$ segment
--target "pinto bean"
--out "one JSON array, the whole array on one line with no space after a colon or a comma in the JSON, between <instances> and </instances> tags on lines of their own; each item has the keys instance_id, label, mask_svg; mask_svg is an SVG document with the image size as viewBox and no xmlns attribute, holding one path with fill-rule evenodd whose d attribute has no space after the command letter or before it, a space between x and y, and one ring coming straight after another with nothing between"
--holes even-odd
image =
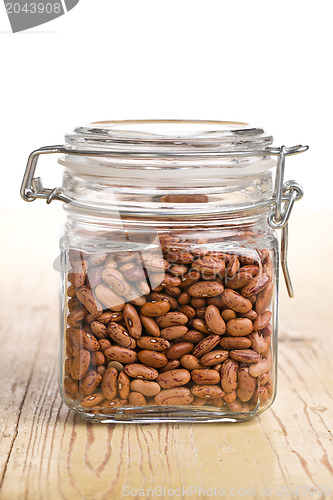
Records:
<instances>
[{"instance_id":1,"label":"pinto bean","mask_svg":"<svg viewBox=\"0 0 333 500\"><path fill-rule=\"evenodd\" d=\"M255 265L247 265L240 268L238 272L232 277L227 279L226 284L227 287L236 290L242 288L246 285L251 281L253 277L259 273L259 268Z\"/></svg>"},{"instance_id":2,"label":"pinto bean","mask_svg":"<svg viewBox=\"0 0 333 500\"><path fill-rule=\"evenodd\" d=\"M107 330L109 337L120 346L130 349L134 349L136 347L136 343L135 339L131 337L124 327L123 327L117 323L111 322L108 325Z\"/></svg>"},{"instance_id":3,"label":"pinto bean","mask_svg":"<svg viewBox=\"0 0 333 500\"><path fill-rule=\"evenodd\" d=\"M217 274L225 269L225 265L224 261L216 257L207 256L199 259L193 262L192 267L194 269L198 271L202 274L213 274L211 275Z\"/></svg>"},{"instance_id":4,"label":"pinto bean","mask_svg":"<svg viewBox=\"0 0 333 500\"><path fill-rule=\"evenodd\" d=\"M221 317L223 318L225 322L229 321L231 319L236 319L237 317L237 313L234 311L230 309L224 309L221 313Z\"/></svg>"},{"instance_id":5,"label":"pinto bean","mask_svg":"<svg viewBox=\"0 0 333 500\"><path fill-rule=\"evenodd\" d=\"M221 373L221 385L223 390L227 393L237 390L238 381L237 380L238 369L238 365L237 361L229 358L222 364Z\"/></svg>"},{"instance_id":6,"label":"pinto bean","mask_svg":"<svg viewBox=\"0 0 333 500\"><path fill-rule=\"evenodd\" d=\"M119 345L116 345L108 347L104 350L104 354L107 363L114 361L127 364L128 363L135 363L138 356L136 352L131 349Z\"/></svg>"},{"instance_id":7,"label":"pinto bean","mask_svg":"<svg viewBox=\"0 0 333 500\"><path fill-rule=\"evenodd\" d=\"M162 300L168 302L170 305L169 309L170 311L177 310L179 306L178 301L173 297L165 293L155 292L155 291L150 293L150 301L158 301ZM169 311L163 311L163 312L159 314L163 314Z\"/></svg>"},{"instance_id":8,"label":"pinto bean","mask_svg":"<svg viewBox=\"0 0 333 500\"><path fill-rule=\"evenodd\" d=\"M170 347L170 343L165 339L146 336L142 336L137 340L137 345L140 349L149 350L160 352L165 352Z\"/></svg>"},{"instance_id":9,"label":"pinto bean","mask_svg":"<svg viewBox=\"0 0 333 500\"><path fill-rule=\"evenodd\" d=\"M273 283L269 282L265 288L260 292L258 294L256 300L255 309L258 315L259 315L263 314L270 305L271 303L273 292Z\"/></svg>"},{"instance_id":10,"label":"pinto bean","mask_svg":"<svg viewBox=\"0 0 333 500\"><path fill-rule=\"evenodd\" d=\"M213 350L219 342L220 340L220 336L218 335L211 335L207 337L206 337L195 346L192 352L193 356L200 357L209 352Z\"/></svg>"},{"instance_id":11,"label":"pinto bean","mask_svg":"<svg viewBox=\"0 0 333 500\"><path fill-rule=\"evenodd\" d=\"M239 336L243 337L249 335L253 330L253 325L252 321L247 318L236 318L238 319L233 319L227 322L227 331L230 335L235 336Z\"/></svg>"},{"instance_id":12,"label":"pinto bean","mask_svg":"<svg viewBox=\"0 0 333 500\"><path fill-rule=\"evenodd\" d=\"M193 343L197 343L204 339L205 337L205 335L203 333L196 330L188 330L183 337L183 340L187 342Z\"/></svg>"},{"instance_id":13,"label":"pinto bean","mask_svg":"<svg viewBox=\"0 0 333 500\"><path fill-rule=\"evenodd\" d=\"M138 358L140 362L144 364L152 367L157 369L160 368L165 367L168 362L168 358L163 353L150 350L142 350L138 352Z\"/></svg>"},{"instance_id":14,"label":"pinto bean","mask_svg":"<svg viewBox=\"0 0 333 500\"><path fill-rule=\"evenodd\" d=\"M100 302L94 296L93 292L91 290L84 286L82 286L76 293L76 295L79 300L85 307L89 312L91 314L95 317L96 317L100 316L103 312L103 308Z\"/></svg>"},{"instance_id":15,"label":"pinto bean","mask_svg":"<svg viewBox=\"0 0 333 500\"><path fill-rule=\"evenodd\" d=\"M118 311L116 312L123 310L124 302L123 298L118 295L108 286L104 284L99 284L95 289L95 294L98 300L105 306L113 311Z\"/></svg>"},{"instance_id":16,"label":"pinto bean","mask_svg":"<svg viewBox=\"0 0 333 500\"><path fill-rule=\"evenodd\" d=\"M180 359L183 355L187 354L192 351L193 347L193 344L188 342L180 342L176 344L175 344L168 349L165 353L166 357L170 360Z\"/></svg>"},{"instance_id":17,"label":"pinto bean","mask_svg":"<svg viewBox=\"0 0 333 500\"><path fill-rule=\"evenodd\" d=\"M158 371L155 369L151 367L139 363L135 363L133 364L127 364L124 368L124 372L129 376L133 378L148 380L156 380L159 375Z\"/></svg>"},{"instance_id":18,"label":"pinto bean","mask_svg":"<svg viewBox=\"0 0 333 500\"><path fill-rule=\"evenodd\" d=\"M140 314L140 318L142 325L145 329L148 334L155 337L159 337L160 335L160 330L155 320L151 317L146 316L142 314Z\"/></svg>"},{"instance_id":19,"label":"pinto bean","mask_svg":"<svg viewBox=\"0 0 333 500\"><path fill-rule=\"evenodd\" d=\"M189 320L194 319L196 315L196 312L194 308L188 305L184 305L179 308L179 312L180 312L186 315L188 319Z\"/></svg>"},{"instance_id":20,"label":"pinto bean","mask_svg":"<svg viewBox=\"0 0 333 500\"><path fill-rule=\"evenodd\" d=\"M218 363L223 363L229 356L229 351L225 350L214 350L212 351L207 353L203 355L200 359L200 364L205 367L209 366L213 366L217 364Z\"/></svg>"},{"instance_id":21,"label":"pinto bean","mask_svg":"<svg viewBox=\"0 0 333 500\"><path fill-rule=\"evenodd\" d=\"M162 368L160 370L161 373L164 372L178 368L180 365L180 361L177 359L173 359L175 360L169 360L167 364Z\"/></svg>"},{"instance_id":22,"label":"pinto bean","mask_svg":"<svg viewBox=\"0 0 333 500\"><path fill-rule=\"evenodd\" d=\"M98 392L85 397L80 403L81 407L86 408L92 408L100 404L104 399L104 395L100 392Z\"/></svg>"},{"instance_id":23,"label":"pinto bean","mask_svg":"<svg viewBox=\"0 0 333 500\"><path fill-rule=\"evenodd\" d=\"M255 320L253 325L255 331L264 329L267 326L271 319L272 315L273 314L269 311L265 311L264 313L259 315Z\"/></svg>"},{"instance_id":24,"label":"pinto bean","mask_svg":"<svg viewBox=\"0 0 333 500\"><path fill-rule=\"evenodd\" d=\"M212 332L219 335L223 335L226 331L226 325L222 317L221 316L219 309L214 305L209 305L206 310L205 313L205 320L208 327Z\"/></svg>"},{"instance_id":25,"label":"pinto bean","mask_svg":"<svg viewBox=\"0 0 333 500\"><path fill-rule=\"evenodd\" d=\"M250 364L258 362L260 358L259 354L253 350L249 349L244 349L242 350L232 350L230 353L230 358L231 358L239 362L244 363Z\"/></svg>"},{"instance_id":26,"label":"pinto bean","mask_svg":"<svg viewBox=\"0 0 333 500\"><path fill-rule=\"evenodd\" d=\"M194 369L191 373L191 377L193 381L195 384L204 385L213 385L218 384L220 380L220 376L219 372L213 369Z\"/></svg>"},{"instance_id":27,"label":"pinto bean","mask_svg":"<svg viewBox=\"0 0 333 500\"><path fill-rule=\"evenodd\" d=\"M190 286L187 290L188 294L194 297L213 297L222 294L224 288L222 284L216 281L200 281Z\"/></svg>"},{"instance_id":28,"label":"pinto bean","mask_svg":"<svg viewBox=\"0 0 333 500\"><path fill-rule=\"evenodd\" d=\"M82 395L87 396L92 394L102 380L102 376L98 373L95 371L90 371L86 373L86 375L80 380L79 385L79 390Z\"/></svg>"},{"instance_id":29,"label":"pinto bean","mask_svg":"<svg viewBox=\"0 0 333 500\"><path fill-rule=\"evenodd\" d=\"M163 300L159 300L157 301L147 302L146 304L142 306L141 310L141 314L150 317L159 317L163 315L169 311L170 309L170 303L167 301Z\"/></svg>"},{"instance_id":30,"label":"pinto bean","mask_svg":"<svg viewBox=\"0 0 333 500\"><path fill-rule=\"evenodd\" d=\"M223 390L217 385L199 385L197 384L192 386L191 391L194 396L202 397L205 398L209 398L222 397L224 394Z\"/></svg>"},{"instance_id":31,"label":"pinto bean","mask_svg":"<svg viewBox=\"0 0 333 500\"><path fill-rule=\"evenodd\" d=\"M144 395L138 392L135 392L133 391L129 393L128 399L130 404L134 406L145 406L147 403L145 398Z\"/></svg>"},{"instance_id":32,"label":"pinto bean","mask_svg":"<svg viewBox=\"0 0 333 500\"><path fill-rule=\"evenodd\" d=\"M239 313L246 313L252 309L252 303L247 299L237 292L227 287L222 294L222 299L225 307Z\"/></svg>"},{"instance_id":33,"label":"pinto bean","mask_svg":"<svg viewBox=\"0 0 333 500\"><path fill-rule=\"evenodd\" d=\"M188 330L187 327L183 326L171 326L173 327L168 327L161 330L161 337L169 341L177 339L185 335Z\"/></svg>"},{"instance_id":34,"label":"pinto bean","mask_svg":"<svg viewBox=\"0 0 333 500\"><path fill-rule=\"evenodd\" d=\"M180 359L180 361L183 367L186 369L191 371L195 369L200 369L203 367L202 366L198 360L199 359L191 354L184 354Z\"/></svg>"},{"instance_id":35,"label":"pinto bean","mask_svg":"<svg viewBox=\"0 0 333 500\"><path fill-rule=\"evenodd\" d=\"M140 320L140 318L134 306L130 304L126 303L124 307L122 313L123 311L123 316L129 333L134 339L138 339L141 335L142 331L142 324Z\"/></svg>"},{"instance_id":36,"label":"pinto bean","mask_svg":"<svg viewBox=\"0 0 333 500\"><path fill-rule=\"evenodd\" d=\"M71 377L75 380L81 380L84 376L88 370L90 362L90 354L88 350L84 349L80 349L74 357L73 362L72 360L70 371Z\"/></svg>"},{"instance_id":37,"label":"pinto bean","mask_svg":"<svg viewBox=\"0 0 333 500\"><path fill-rule=\"evenodd\" d=\"M155 396L159 393L161 389L158 383L153 381L149 381L145 380L135 379L130 384L130 389L135 392L138 392L145 396L149 396L150 397Z\"/></svg>"},{"instance_id":38,"label":"pinto bean","mask_svg":"<svg viewBox=\"0 0 333 500\"><path fill-rule=\"evenodd\" d=\"M267 285L270 281L270 276L266 273L259 273L246 285L241 290L242 295L245 297L249 297L258 293L262 291Z\"/></svg>"},{"instance_id":39,"label":"pinto bean","mask_svg":"<svg viewBox=\"0 0 333 500\"><path fill-rule=\"evenodd\" d=\"M114 367L111 367L107 368L104 374L102 379L101 386L102 392L104 397L109 400L113 400L116 397L117 393L117 384L118 372Z\"/></svg>"},{"instance_id":40,"label":"pinto bean","mask_svg":"<svg viewBox=\"0 0 333 500\"><path fill-rule=\"evenodd\" d=\"M247 337L225 337L221 338L220 343L219 343L222 348L231 350L234 349L246 349L250 347L251 347L252 339L251 335L254 335L252 334L251 334Z\"/></svg>"},{"instance_id":41,"label":"pinto bean","mask_svg":"<svg viewBox=\"0 0 333 500\"><path fill-rule=\"evenodd\" d=\"M167 313L157 317L156 320L157 325L161 328L165 328L173 326L185 325L188 321L188 317L184 314L180 312L176 311L170 311L172 312L167 312Z\"/></svg>"},{"instance_id":42,"label":"pinto bean","mask_svg":"<svg viewBox=\"0 0 333 500\"><path fill-rule=\"evenodd\" d=\"M189 371L185 369L173 369L175 370L170 370L159 375L156 381L162 389L169 389L180 386L185 385L190 381L191 375Z\"/></svg>"},{"instance_id":43,"label":"pinto bean","mask_svg":"<svg viewBox=\"0 0 333 500\"><path fill-rule=\"evenodd\" d=\"M158 395L154 398L156 404L161 405L188 405L193 402L194 398L189 389L184 387L176 387L178 388L167 389L160 391Z\"/></svg>"},{"instance_id":44,"label":"pinto bean","mask_svg":"<svg viewBox=\"0 0 333 500\"><path fill-rule=\"evenodd\" d=\"M98 340L99 339L106 338L107 334L107 329L105 325L102 322L98 321L93 321L90 325L91 330L92 332Z\"/></svg>"},{"instance_id":45,"label":"pinto bean","mask_svg":"<svg viewBox=\"0 0 333 500\"><path fill-rule=\"evenodd\" d=\"M252 397L255 391L256 387L256 379L249 374L249 369L245 366L241 366L238 371L238 382L237 395L239 399L243 402L249 401Z\"/></svg>"}]
</instances>

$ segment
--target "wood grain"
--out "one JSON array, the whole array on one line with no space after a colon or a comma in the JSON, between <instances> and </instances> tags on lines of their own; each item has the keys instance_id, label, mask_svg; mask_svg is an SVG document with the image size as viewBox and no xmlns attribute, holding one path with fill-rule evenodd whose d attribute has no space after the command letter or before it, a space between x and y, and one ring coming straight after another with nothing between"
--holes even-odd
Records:
<instances>
[{"instance_id":1,"label":"wood grain","mask_svg":"<svg viewBox=\"0 0 333 500\"><path fill-rule=\"evenodd\" d=\"M333 236L326 230L331 226L332 214L294 214L290 233L290 266L295 288L295 299L288 300L281 281L281 294L278 396L272 408L250 422L235 424L193 424L108 425L87 423L66 408L58 395L58 274L52 268L52 263L57 254L57 226L62 213L58 206L38 210L30 209L5 214L1 227L2 254L0 303L1 333L0 404L0 467L1 499L16 500L90 499L97 500L125 498L125 485L132 489L161 487L168 488L223 488L227 493L231 488L248 490L246 497L253 496L253 488L257 498L263 498L261 488L271 488L271 498L302 498L295 494L277 496L280 486L333 487L332 416L333 380L333 334L331 321L333 272L330 263L333 250ZM176 498L189 498L189 491L184 491ZM199 494L192 491L191 498L203 498ZM152 493L146 492L145 498L155 498ZM310 498L329 498L318 494Z\"/></svg>"}]
</instances>

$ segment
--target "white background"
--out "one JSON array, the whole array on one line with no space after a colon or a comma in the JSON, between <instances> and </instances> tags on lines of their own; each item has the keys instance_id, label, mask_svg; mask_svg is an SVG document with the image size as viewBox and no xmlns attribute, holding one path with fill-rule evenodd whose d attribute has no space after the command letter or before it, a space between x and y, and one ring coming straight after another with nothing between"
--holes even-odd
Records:
<instances>
[{"instance_id":1,"label":"white background","mask_svg":"<svg viewBox=\"0 0 333 500\"><path fill-rule=\"evenodd\" d=\"M0 127L2 182L0 205L27 208L18 193L27 157L30 151L41 146L62 143L64 134L77 126L96 120L139 118L186 118L242 121L261 126L274 135L276 145L310 144L309 153L288 159L286 177L295 178L304 186L306 194L296 209L332 208L332 94L332 1L327 1L211 0L80 0L79 4L67 14L54 21L29 31L12 35L3 4L0 5L1 91L1 116ZM48 188L54 185L47 171L61 169L54 161L39 172Z\"/></svg>"}]
</instances>

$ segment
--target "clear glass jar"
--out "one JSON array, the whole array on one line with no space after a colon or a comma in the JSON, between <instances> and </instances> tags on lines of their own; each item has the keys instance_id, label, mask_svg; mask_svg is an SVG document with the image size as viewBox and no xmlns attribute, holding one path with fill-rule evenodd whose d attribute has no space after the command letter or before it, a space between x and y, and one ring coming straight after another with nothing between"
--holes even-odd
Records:
<instances>
[{"instance_id":1,"label":"clear glass jar","mask_svg":"<svg viewBox=\"0 0 333 500\"><path fill-rule=\"evenodd\" d=\"M290 184L282 191L284 156L301 150L271 147L272 138L262 130L241 123L188 121L127 121L94 123L66 137L66 146L41 149L37 154L48 152L65 153L59 161L64 167L63 187L50 190L44 189L39 179L33 178L38 156L31 156L21 194L30 200L40 197L63 200L67 218L61 243L62 283L62 337L60 386L63 399L69 407L88 419L107 422L197 421L244 421L268 408L274 400L276 389L277 322L279 251L275 231L300 193ZM275 155L279 155L277 180L273 183L276 165Z\"/></svg>"}]
</instances>

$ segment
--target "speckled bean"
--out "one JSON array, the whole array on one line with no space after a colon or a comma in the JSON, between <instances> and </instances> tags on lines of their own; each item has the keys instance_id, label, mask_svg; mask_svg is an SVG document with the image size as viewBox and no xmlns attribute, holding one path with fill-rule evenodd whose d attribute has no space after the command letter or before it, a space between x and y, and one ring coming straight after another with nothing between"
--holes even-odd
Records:
<instances>
[{"instance_id":1,"label":"speckled bean","mask_svg":"<svg viewBox=\"0 0 333 500\"><path fill-rule=\"evenodd\" d=\"M253 325L252 321L246 318L236 318L238 319L233 319L227 322L227 331L229 335L243 337L249 335L253 330Z\"/></svg>"},{"instance_id":2,"label":"speckled bean","mask_svg":"<svg viewBox=\"0 0 333 500\"><path fill-rule=\"evenodd\" d=\"M206 337L195 346L192 352L193 356L200 357L212 350L216 347L220 340L220 336L215 334L207 337Z\"/></svg>"},{"instance_id":3,"label":"speckled bean","mask_svg":"<svg viewBox=\"0 0 333 500\"><path fill-rule=\"evenodd\" d=\"M74 357L73 362L72 360L70 371L71 377L75 380L81 380L84 376L88 370L90 362L90 354L88 350L84 349L80 349Z\"/></svg>"},{"instance_id":4,"label":"speckled bean","mask_svg":"<svg viewBox=\"0 0 333 500\"><path fill-rule=\"evenodd\" d=\"M102 376L98 373L97 372L92 370L93 371L88 371L84 377L80 380L79 385L79 390L81 394L85 396L90 395L94 392L97 387L102 380Z\"/></svg>"},{"instance_id":5,"label":"speckled bean","mask_svg":"<svg viewBox=\"0 0 333 500\"><path fill-rule=\"evenodd\" d=\"M136 347L136 343L135 339L132 338L126 330L126 329L117 323L111 322L108 325L107 330L108 334L112 340L121 346L129 349L133 349Z\"/></svg>"},{"instance_id":6,"label":"speckled bean","mask_svg":"<svg viewBox=\"0 0 333 500\"><path fill-rule=\"evenodd\" d=\"M188 331L187 327L183 326L171 326L173 327L169 327L162 329L160 333L161 337L169 341L171 341L179 338L186 334L187 330Z\"/></svg>"},{"instance_id":7,"label":"speckled bean","mask_svg":"<svg viewBox=\"0 0 333 500\"><path fill-rule=\"evenodd\" d=\"M193 344L188 342L180 342L176 344L175 344L168 349L165 353L166 357L171 360L180 359L182 356L191 352L193 348Z\"/></svg>"},{"instance_id":8,"label":"speckled bean","mask_svg":"<svg viewBox=\"0 0 333 500\"><path fill-rule=\"evenodd\" d=\"M191 373L191 377L193 381L195 384L204 385L213 385L218 384L220 380L220 376L219 372L213 369L194 369Z\"/></svg>"},{"instance_id":9,"label":"speckled bean","mask_svg":"<svg viewBox=\"0 0 333 500\"><path fill-rule=\"evenodd\" d=\"M238 381L237 383L238 364L235 360L228 358L223 364L221 370L221 386L223 390L227 393L231 392L237 389Z\"/></svg>"},{"instance_id":10,"label":"speckled bean","mask_svg":"<svg viewBox=\"0 0 333 500\"><path fill-rule=\"evenodd\" d=\"M170 311L172 312L167 312L167 313L160 316L156 317L156 322L159 327L163 329L169 327L174 326L185 325L188 321L188 317L184 314L180 312L176 311Z\"/></svg>"},{"instance_id":11,"label":"speckled bean","mask_svg":"<svg viewBox=\"0 0 333 500\"><path fill-rule=\"evenodd\" d=\"M226 331L226 326L225 322L221 316L219 309L214 305L210 305L206 308L205 315L205 320L208 327L212 332L218 335L223 335Z\"/></svg>"},{"instance_id":12,"label":"speckled bean","mask_svg":"<svg viewBox=\"0 0 333 500\"><path fill-rule=\"evenodd\" d=\"M111 367L107 368L104 374L102 379L101 386L102 392L104 397L109 400L113 400L116 397L117 393L117 384L118 372L114 367Z\"/></svg>"},{"instance_id":13,"label":"speckled bean","mask_svg":"<svg viewBox=\"0 0 333 500\"><path fill-rule=\"evenodd\" d=\"M185 369L175 369L159 374L159 375L156 381L162 389L168 389L185 385L190 381L191 375L189 371Z\"/></svg>"},{"instance_id":14,"label":"speckled bean","mask_svg":"<svg viewBox=\"0 0 333 500\"><path fill-rule=\"evenodd\" d=\"M124 302L123 298L116 294L109 286L104 284L99 284L95 289L95 294L98 300L105 306L113 311L119 311L123 310Z\"/></svg>"},{"instance_id":15,"label":"speckled bean","mask_svg":"<svg viewBox=\"0 0 333 500\"><path fill-rule=\"evenodd\" d=\"M138 392L145 396L149 396L150 397L155 396L159 393L161 389L158 383L156 382L144 380L136 379L130 383L130 387L131 391Z\"/></svg>"},{"instance_id":16,"label":"speckled bean","mask_svg":"<svg viewBox=\"0 0 333 500\"><path fill-rule=\"evenodd\" d=\"M200 359L200 364L205 367L209 366L208 367L216 365L218 363L223 363L229 356L229 351L225 350L214 350L210 352L207 352L209 353L203 355Z\"/></svg>"},{"instance_id":17,"label":"speckled bean","mask_svg":"<svg viewBox=\"0 0 333 500\"><path fill-rule=\"evenodd\" d=\"M141 310L141 314L150 317L156 317L161 316L166 313L170 310L170 304L168 301L164 300L160 300L156 301L148 302L142 306Z\"/></svg>"},{"instance_id":18,"label":"speckled bean","mask_svg":"<svg viewBox=\"0 0 333 500\"><path fill-rule=\"evenodd\" d=\"M147 366L143 364L137 363L133 363L135 364L127 364L124 368L124 372L129 376L133 378L148 380L156 380L159 375L158 371L155 369L149 366Z\"/></svg>"},{"instance_id":19,"label":"speckled bean","mask_svg":"<svg viewBox=\"0 0 333 500\"><path fill-rule=\"evenodd\" d=\"M132 363L136 362L138 356L136 352L132 350L118 345L113 345L115 346L110 346L105 349L104 351L104 355L108 364L111 361L115 361L126 364L127 363Z\"/></svg>"},{"instance_id":20,"label":"speckled bean","mask_svg":"<svg viewBox=\"0 0 333 500\"><path fill-rule=\"evenodd\" d=\"M188 294L193 297L213 297L222 294L224 288L222 284L216 281L200 281L190 286L187 290Z\"/></svg>"},{"instance_id":21,"label":"speckled bean","mask_svg":"<svg viewBox=\"0 0 333 500\"><path fill-rule=\"evenodd\" d=\"M163 353L150 350L142 350L138 352L138 358L140 362L144 364L152 367L157 369L160 368L165 367L168 362L168 358Z\"/></svg>"},{"instance_id":22,"label":"speckled bean","mask_svg":"<svg viewBox=\"0 0 333 500\"><path fill-rule=\"evenodd\" d=\"M189 389L184 387L177 387L179 388L166 389L162 390L154 399L156 404L161 405L188 405L193 402L194 398Z\"/></svg>"},{"instance_id":23,"label":"speckled bean","mask_svg":"<svg viewBox=\"0 0 333 500\"><path fill-rule=\"evenodd\" d=\"M204 398L209 398L222 397L224 394L223 390L217 385L199 385L197 384L192 386L191 391L194 396L196 396Z\"/></svg>"},{"instance_id":24,"label":"speckled bean","mask_svg":"<svg viewBox=\"0 0 333 500\"><path fill-rule=\"evenodd\" d=\"M137 345L140 349L149 350L160 352L165 352L170 347L170 343L166 340L165 339L146 336L141 336L137 341Z\"/></svg>"},{"instance_id":25,"label":"speckled bean","mask_svg":"<svg viewBox=\"0 0 333 500\"><path fill-rule=\"evenodd\" d=\"M134 339L138 339L141 335L142 331L142 324L140 320L140 318L134 306L130 304L126 303L124 307L122 313L129 333Z\"/></svg>"}]
</instances>

